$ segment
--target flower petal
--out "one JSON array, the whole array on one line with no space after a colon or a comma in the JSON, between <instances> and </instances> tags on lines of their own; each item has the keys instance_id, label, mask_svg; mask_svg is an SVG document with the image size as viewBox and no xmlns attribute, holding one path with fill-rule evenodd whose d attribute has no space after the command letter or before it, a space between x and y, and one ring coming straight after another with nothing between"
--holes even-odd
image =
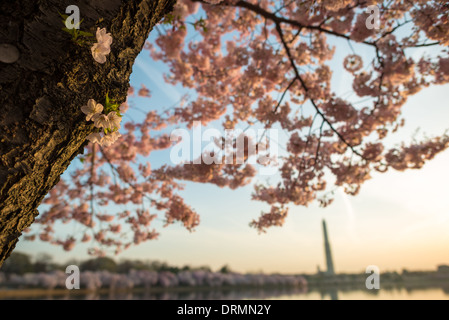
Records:
<instances>
[{"instance_id":1,"label":"flower petal","mask_svg":"<svg viewBox=\"0 0 449 320\"><path fill-rule=\"evenodd\" d=\"M102 139L101 134L99 132L95 132L90 134L86 137L90 142L95 143L100 143Z\"/></svg>"}]
</instances>

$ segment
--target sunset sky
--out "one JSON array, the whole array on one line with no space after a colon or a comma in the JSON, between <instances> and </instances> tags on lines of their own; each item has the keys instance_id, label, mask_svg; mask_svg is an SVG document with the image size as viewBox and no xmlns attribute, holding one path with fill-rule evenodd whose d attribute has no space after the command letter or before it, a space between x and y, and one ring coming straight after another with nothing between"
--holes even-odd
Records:
<instances>
[{"instance_id":1,"label":"sunset sky","mask_svg":"<svg viewBox=\"0 0 449 320\"><path fill-rule=\"evenodd\" d=\"M215 270L226 264L233 270L243 272L257 271L291 273L314 273L319 265L323 271L325 265L321 220L326 218L336 272L362 272L369 265L378 265L380 271L410 269L435 269L438 264L449 264L449 151L444 151L422 169L403 172L389 171L383 174L374 174L372 179L363 185L359 194L353 197L337 191L333 205L325 209L313 205L307 208L291 206L288 218L282 228L271 228L263 235L248 226L251 220L258 217L261 211L268 209L265 204L251 200L252 185L235 190L223 189L210 185L187 183L181 194L200 215L201 221L195 232L190 233L178 224L163 228L161 219L155 222L155 226L161 234L159 239L132 247L115 258L124 258L157 260L180 266L188 264L193 266L208 265ZM419 127L418 139L424 132L430 136L441 134L449 127L449 115L448 100L449 85L428 88L411 97L402 110L407 123L395 137L388 141L393 144L400 141L410 142L414 131ZM131 83L137 90L142 82L151 90L152 99L134 97L131 104L141 109L167 107L178 102L184 92L180 89L167 86L163 83L162 72L167 68L152 61L147 51L143 51L135 64ZM73 258L84 259L88 257L85 245L78 245L70 253L41 241L29 242L21 240L15 250L32 254L43 252L50 253L59 264ZM334 74L334 83L339 86L338 91L343 92L350 90L351 76L338 70ZM168 152L155 152L149 157L153 168L170 161ZM341 62L344 55L337 50L336 60ZM129 116L138 115L131 110ZM73 226L68 225L66 230L72 230ZM365 49L356 47L356 51Z\"/></svg>"}]
</instances>

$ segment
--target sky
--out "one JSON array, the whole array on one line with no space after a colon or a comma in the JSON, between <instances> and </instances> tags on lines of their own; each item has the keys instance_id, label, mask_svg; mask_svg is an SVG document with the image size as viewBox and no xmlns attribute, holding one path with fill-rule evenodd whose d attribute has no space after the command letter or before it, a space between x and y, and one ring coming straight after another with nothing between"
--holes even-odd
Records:
<instances>
[{"instance_id":1,"label":"sky","mask_svg":"<svg viewBox=\"0 0 449 320\"><path fill-rule=\"evenodd\" d=\"M257 218L261 211L268 208L265 204L251 200L252 184L233 191L203 184L187 183L185 190L180 193L201 217L201 222L194 232L189 232L177 223L163 229L161 220L155 223L160 234L160 239L132 247L114 258L164 261L173 265L210 266L214 271L225 265L238 272L249 272L314 273L319 265L322 271L325 267L324 248L321 221L326 220L336 272L363 272L369 264L378 266L381 272L406 269L411 270L435 270L438 264L449 264L449 151L445 151L426 164L423 169L400 172L374 173L373 178L365 183L357 196L353 197L339 190L332 205L323 209L314 204L308 207L290 206L289 214L283 227L273 227L266 233L260 234L248 225L251 220ZM403 108L403 116L407 123L389 143L409 142L417 128L430 136L443 133L449 126L449 115L448 100L449 85L429 87L411 97ZM148 51L143 51L136 60L130 82L138 90L142 82L151 90L152 99L134 97L130 104L140 109L165 108L178 103L184 91L178 87L168 87L161 76L168 68L151 60ZM80 245L70 252L65 252L61 248L38 241L31 242L20 240L15 250L34 255L43 252L50 253L58 264L73 258L87 259L86 246ZM333 82L339 92L347 92L351 77L340 68L335 67ZM153 168L169 161L169 151L152 153L150 160ZM340 64L348 48L337 47L335 58ZM355 46L355 50L365 58L370 54L364 47ZM128 117L139 117L131 108Z\"/></svg>"}]
</instances>

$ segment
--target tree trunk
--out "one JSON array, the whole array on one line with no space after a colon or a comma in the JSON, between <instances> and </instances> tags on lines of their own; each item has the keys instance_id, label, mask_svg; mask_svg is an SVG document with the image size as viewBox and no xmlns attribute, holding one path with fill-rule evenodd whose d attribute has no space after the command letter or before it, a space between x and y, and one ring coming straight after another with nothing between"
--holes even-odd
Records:
<instances>
[{"instance_id":1,"label":"tree trunk","mask_svg":"<svg viewBox=\"0 0 449 320\"><path fill-rule=\"evenodd\" d=\"M0 6L0 56L7 46L20 55L15 62L10 61L0 62L0 266L13 250L23 229L31 225L38 213L37 208L48 191L55 185L74 157L83 151L87 134L93 133L93 125L85 121L85 116L80 109L91 98L103 103L106 95L120 102L125 101L133 64L151 29L173 6L175 0L89 0L77 1L43 0L35 1L23 0L19 1L1 1ZM104 27L112 34L113 40L106 63L100 64L94 61L89 46L80 46L71 41L71 36L62 30L64 25L58 12L65 14L66 7L73 4L79 6L82 22L79 29L95 34L97 27Z\"/></svg>"}]
</instances>

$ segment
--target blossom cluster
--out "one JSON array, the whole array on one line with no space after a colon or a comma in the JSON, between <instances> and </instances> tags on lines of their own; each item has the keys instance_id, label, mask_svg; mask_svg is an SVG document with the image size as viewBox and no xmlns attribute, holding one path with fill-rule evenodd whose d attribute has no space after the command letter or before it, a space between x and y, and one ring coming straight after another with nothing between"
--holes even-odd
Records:
<instances>
[{"instance_id":1,"label":"blossom cluster","mask_svg":"<svg viewBox=\"0 0 449 320\"><path fill-rule=\"evenodd\" d=\"M93 143L97 143L102 146L109 146L117 140L121 136L117 129L120 129L120 123L122 119L120 112L114 111L110 111L107 115L103 113L104 109L103 105L97 102L93 99L89 99L87 105L81 107L82 112L86 115L86 121L93 121L95 126L96 127L103 130L100 132L95 132L88 135L87 139Z\"/></svg>"},{"instance_id":2,"label":"blossom cluster","mask_svg":"<svg viewBox=\"0 0 449 320\"><path fill-rule=\"evenodd\" d=\"M273 207L250 224L262 232L268 227L282 225L286 217L289 203L306 206L314 200L327 204L325 171L330 171L335 176L334 185L343 187L348 194L356 194L364 182L371 178L370 171L385 171L388 167L400 170L407 168L419 168L435 154L447 148L447 136L423 141L418 144L396 150L384 147L383 142L387 134L395 132L403 124L400 119L401 109L410 95L431 84L443 84L449 81L449 59L447 50L436 45L447 45L449 28L448 18L440 13L447 11L447 4L422 1L416 4L395 0L384 6L381 1L370 0L360 4L352 0L312 0L284 2L262 0L237 2L209 1L201 7L208 31L200 30L202 41L193 40L183 28L175 27L160 34L154 44L147 45L153 59L165 62L171 70L166 77L167 83L196 89L198 97L175 111L181 121L188 123L201 120L203 124L222 118L225 129L231 129L241 123L259 122L267 129L279 125L290 138L286 149L291 153L281 160L280 174L283 181L276 186L256 185L253 198L267 203ZM343 67L353 78L352 89L361 99L344 99L332 91L331 83L336 77L325 63L334 57L335 50L326 39L331 36L348 42L352 52L343 59ZM180 166L164 170L167 175L179 179L213 183L221 187L229 173L231 166L202 168L201 174L197 167ZM199 9L197 2L179 0L173 10L180 22L190 20ZM368 29L366 26L368 5L379 5L381 29ZM436 59L426 55L416 62L409 49L422 46L434 48ZM357 43L373 53L374 60L370 61L355 52L351 43ZM314 105L316 114L309 117L302 116L305 102ZM413 23L414 31L404 38L400 34L402 24ZM233 41L226 39L229 34L236 34ZM291 99L282 99L287 91ZM373 143L369 140L373 137L378 139Z\"/></svg>"}]
</instances>

